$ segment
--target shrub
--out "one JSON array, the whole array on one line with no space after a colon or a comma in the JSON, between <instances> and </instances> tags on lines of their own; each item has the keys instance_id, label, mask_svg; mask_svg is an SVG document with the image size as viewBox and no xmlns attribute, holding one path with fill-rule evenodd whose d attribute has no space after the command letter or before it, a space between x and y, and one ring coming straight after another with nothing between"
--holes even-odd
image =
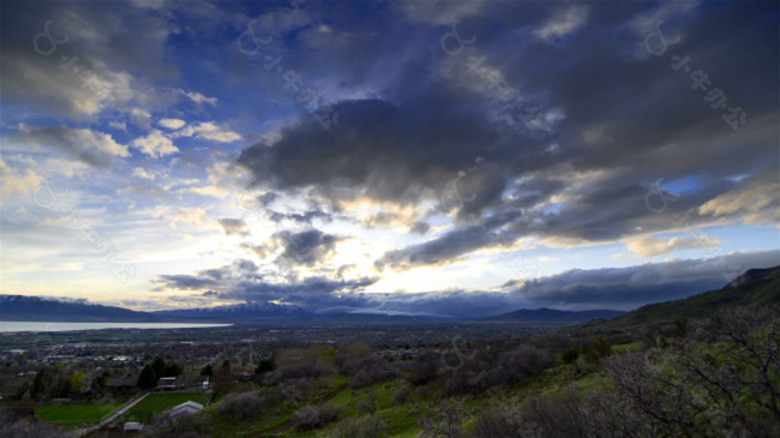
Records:
<instances>
[{"instance_id":1,"label":"shrub","mask_svg":"<svg viewBox=\"0 0 780 438\"><path fill-rule=\"evenodd\" d=\"M303 378L295 379L285 381L279 385L280 393L287 399L298 401L305 399L312 388L311 382Z\"/></svg>"},{"instance_id":2,"label":"shrub","mask_svg":"<svg viewBox=\"0 0 780 438\"><path fill-rule=\"evenodd\" d=\"M591 416L587 413L584 401L579 395L576 387L570 387L558 394L549 394L541 398L531 396L522 407L522 417L541 430L544 436L565 438L577 436L589 436L600 435L591 426L589 422Z\"/></svg>"},{"instance_id":3,"label":"shrub","mask_svg":"<svg viewBox=\"0 0 780 438\"><path fill-rule=\"evenodd\" d=\"M294 418L297 430L303 432L320 428L336 420L344 409L344 407L331 404L325 404L321 406L308 406L296 412Z\"/></svg>"},{"instance_id":4,"label":"shrub","mask_svg":"<svg viewBox=\"0 0 780 438\"><path fill-rule=\"evenodd\" d=\"M377 416L367 416L359 418L346 420L340 424L334 430L332 434L333 438L378 438L387 436L386 430L388 426Z\"/></svg>"},{"instance_id":5,"label":"shrub","mask_svg":"<svg viewBox=\"0 0 780 438\"><path fill-rule=\"evenodd\" d=\"M455 438L461 436L460 426L466 416L462 403L458 401L446 401L435 407L432 411L421 418L418 423L423 432L421 436L437 438L435 437Z\"/></svg>"},{"instance_id":6,"label":"shrub","mask_svg":"<svg viewBox=\"0 0 780 438\"><path fill-rule=\"evenodd\" d=\"M414 385L420 385L426 383L435 377L438 371L440 363L440 356L433 352L426 352L415 357L411 364L407 380Z\"/></svg>"},{"instance_id":7,"label":"shrub","mask_svg":"<svg viewBox=\"0 0 780 438\"><path fill-rule=\"evenodd\" d=\"M306 378L314 378L323 376L331 372L331 368L324 365L313 365L304 364L300 365L291 365L282 367L272 372L267 374L263 380L263 385L271 385L284 380Z\"/></svg>"},{"instance_id":8,"label":"shrub","mask_svg":"<svg viewBox=\"0 0 780 438\"><path fill-rule=\"evenodd\" d=\"M347 363L352 362L367 357L371 355L371 346L364 342L341 342L338 347L338 351L335 359L336 363L340 368L340 372L346 374L343 368Z\"/></svg>"},{"instance_id":9,"label":"shrub","mask_svg":"<svg viewBox=\"0 0 780 438\"><path fill-rule=\"evenodd\" d=\"M604 337L600 336L582 345L582 352L585 359L589 362L596 363L609 356L611 352L611 346Z\"/></svg>"},{"instance_id":10,"label":"shrub","mask_svg":"<svg viewBox=\"0 0 780 438\"><path fill-rule=\"evenodd\" d=\"M345 364L343 368L347 375L351 376L350 387L355 388L360 388L396 378L398 374L394 368L384 359L379 357L369 357Z\"/></svg>"},{"instance_id":11,"label":"shrub","mask_svg":"<svg viewBox=\"0 0 780 438\"><path fill-rule=\"evenodd\" d=\"M13 413L4 409L0 409L0 437L17 438L15 437L36 438L46 438L67 435L65 431L46 422L35 419L21 419Z\"/></svg>"},{"instance_id":12,"label":"shrub","mask_svg":"<svg viewBox=\"0 0 780 438\"><path fill-rule=\"evenodd\" d=\"M187 415L172 421L165 421L150 431L141 435L148 438L166 438L170 437L183 438L200 438L209 436L205 426L197 416L191 415Z\"/></svg>"},{"instance_id":13,"label":"shrub","mask_svg":"<svg viewBox=\"0 0 780 438\"><path fill-rule=\"evenodd\" d=\"M537 374L549 367L553 363L548 352L540 350L533 346L529 345L521 345L510 352L507 356L519 369L523 377Z\"/></svg>"},{"instance_id":14,"label":"shrub","mask_svg":"<svg viewBox=\"0 0 780 438\"><path fill-rule=\"evenodd\" d=\"M531 345L521 345L511 350L500 353L494 348L476 351L471 358L462 359L458 365L450 368L447 374L445 389L448 394L478 393L491 386L517 382L526 377L537 374L551 365L552 361L549 353L538 349Z\"/></svg>"},{"instance_id":15,"label":"shrub","mask_svg":"<svg viewBox=\"0 0 780 438\"><path fill-rule=\"evenodd\" d=\"M261 360L255 370L256 375L257 374L262 374L268 372L274 371L276 367L272 361L265 359Z\"/></svg>"},{"instance_id":16,"label":"shrub","mask_svg":"<svg viewBox=\"0 0 780 438\"><path fill-rule=\"evenodd\" d=\"M357 407L358 412L373 414L377 411L377 399L378 397L376 391L372 388L366 393L366 397L359 401Z\"/></svg>"},{"instance_id":17,"label":"shrub","mask_svg":"<svg viewBox=\"0 0 780 438\"><path fill-rule=\"evenodd\" d=\"M506 438L519 438L540 436L538 425L532 422L526 421L521 414L519 407L514 405L506 409L502 409L495 407L481 410L477 413L473 428L467 436L470 438L493 438L497 437Z\"/></svg>"},{"instance_id":18,"label":"shrub","mask_svg":"<svg viewBox=\"0 0 780 438\"><path fill-rule=\"evenodd\" d=\"M410 400L411 396L411 392L408 386L405 385L394 392L393 397L393 403L399 405L404 404Z\"/></svg>"},{"instance_id":19,"label":"shrub","mask_svg":"<svg viewBox=\"0 0 780 438\"><path fill-rule=\"evenodd\" d=\"M219 412L225 417L234 420L243 420L255 416L261 409L264 405L265 400L259 396L253 393L229 394L222 399L219 404Z\"/></svg>"},{"instance_id":20,"label":"shrub","mask_svg":"<svg viewBox=\"0 0 780 438\"><path fill-rule=\"evenodd\" d=\"M571 364L576 362L579 357L579 353L577 350L572 348L567 350L563 352L561 356L561 360L566 364Z\"/></svg>"}]
</instances>

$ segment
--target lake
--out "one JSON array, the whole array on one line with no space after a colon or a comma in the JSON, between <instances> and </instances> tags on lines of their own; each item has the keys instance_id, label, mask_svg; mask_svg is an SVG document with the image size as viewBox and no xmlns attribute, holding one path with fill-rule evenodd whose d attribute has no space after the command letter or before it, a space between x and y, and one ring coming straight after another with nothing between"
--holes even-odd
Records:
<instances>
[{"instance_id":1,"label":"lake","mask_svg":"<svg viewBox=\"0 0 780 438\"><path fill-rule=\"evenodd\" d=\"M193 328L210 328L231 326L233 324L209 324L187 323L157 323L107 322L86 323L76 322L44 322L22 321L0 321L0 332L53 332L108 329L170 329Z\"/></svg>"}]
</instances>

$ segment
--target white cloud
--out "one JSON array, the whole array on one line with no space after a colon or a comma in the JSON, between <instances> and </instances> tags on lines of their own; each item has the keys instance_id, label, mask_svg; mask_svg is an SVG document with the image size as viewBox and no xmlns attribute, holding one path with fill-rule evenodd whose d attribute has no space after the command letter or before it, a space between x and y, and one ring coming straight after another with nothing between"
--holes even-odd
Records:
<instances>
[{"instance_id":1,"label":"white cloud","mask_svg":"<svg viewBox=\"0 0 780 438\"><path fill-rule=\"evenodd\" d=\"M155 174L151 173L140 167L137 167L133 169L132 174L133 176L141 178L150 180L154 180L157 176Z\"/></svg>"},{"instance_id":2,"label":"white cloud","mask_svg":"<svg viewBox=\"0 0 780 438\"><path fill-rule=\"evenodd\" d=\"M179 119L166 118L159 121L158 124L160 126L167 129L175 130L183 127L187 123L183 120Z\"/></svg>"},{"instance_id":3,"label":"white cloud","mask_svg":"<svg viewBox=\"0 0 780 438\"><path fill-rule=\"evenodd\" d=\"M690 10L698 7L702 2L698 0L693 1L677 2L663 2L659 3L657 8L639 13L631 20L631 24L640 35L645 35L650 32L654 31L659 20L667 20L672 17L682 15Z\"/></svg>"},{"instance_id":4,"label":"white cloud","mask_svg":"<svg viewBox=\"0 0 780 438\"><path fill-rule=\"evenodd\" d=\"M164 136L159 130L153 130L145 137L140 137L132 142L132 146L138 149L149 156L156 158L175 153L179 151L179 150L168 137Z\"/></svg>"},{"instance_id":5,"label":"white cloud","mask_svg":"<svg viewBox=\"0 0 780 438\"><path fill-rule=\"evenodd\" d=\"M415 0L396 4L404 11L408 18L418 21L439 25L449 24L464 17L477 14L486 2L483 0L473 0L468 2L440 0L428 0L424 1Z\"/></svg>"},{"instance_id":6,"label":"white cloud","mask_svg":"<svg viewBox=\"0 0 780 438\"><path fill-rule=\"evenodd\" d=\"M586 22L590 12L590 6L584 5L575 5L556 10L541 27L534 32L540 38L549 40L569 34L582 27Z\"/></svg>"},{"instance_id":7,"label":"white cloud","mask_svg":"<svg viewBox=\"0 0 780 438\"><path fill-rule=\"evenodd\" d=\"M147 111L141 108L133 108L130 113L134 123L139 126L145 128L149 127L151 119L151 114Z\"/></svg>"},{"instance_id":8,"label":"white cloud","mask_svg":"<svg viewBox=\"0 0 780 438\"><path fill-rule=\"evenodd\" d=\"M2 183L0 186L0 191L5 194L9 194L15 192L24 194L25 193L30 193L37 185L41 183L41 178L32 169L25 169L24 172L13 172L11 168L4 162L0 159L0 174L2 177Z\"/></svg>"},{"instance_id":9,"label":"white cloud","mask_svg":"<svg viewBox=\"0 0 780 438\"><path fill-rule=\"evenodd\" d=\"M640 257L650 257L669 253L676 250L684 250L712 248L718 246L718 239L710 238L675 237L668 240L649 236L642 236L642 237L631 239L626 242L626 247Z\"/></svg>"},{"instance_id":10,"label":"white cloud","mask_svg":"<svg viewBox=\"0 0 780 438\"><path fill-rule=\"evenodd\" d=\"M235 141L241 139L241 136L237 133L220 127L213 122L203 122L188 126L175 134L182 136L193 137L226 143Z\"/></svg>"},{"instance_id":11,"label":"white cloud","mask_svg":"<svg viewBox=\"0 0 780 438\"><path fill-rule=\"evenodd\" d=\"M773 169L750 179L744 179L737 187L710 200L698 208L698 213L702 215L711 215L715 217L734 216L743 216L746 223L777 223L780 219L780 199L778 195L780 191L780 184Z\"/></svg>"},{"instance_id":12,"label":"white cloud","mask_svg":"<svg viewBox=\"0 0 780 438\"><path fill-rule=\"evenodd\" d=\"M179 89L178 92L190 99L192 101L199 104L206 103L212 105L216 105L218 100L216 97L208 97L200 93L196 92L192 92L181 89Z\"/></svg>"},{"instance_id":13,"label":"white cloud","mask_svg":"<svg viewBox=\"0 0 780 438\"><path fill-rule=\"evenodd\" d=\"M208 167L208 178L209 184L201 187L190 187L185 190L186 192L217 197L224 197L233 191L244 187L248 181L249 175L245 168L238 166L231 162L215 162Z\"/></svg>"}]
</instances>

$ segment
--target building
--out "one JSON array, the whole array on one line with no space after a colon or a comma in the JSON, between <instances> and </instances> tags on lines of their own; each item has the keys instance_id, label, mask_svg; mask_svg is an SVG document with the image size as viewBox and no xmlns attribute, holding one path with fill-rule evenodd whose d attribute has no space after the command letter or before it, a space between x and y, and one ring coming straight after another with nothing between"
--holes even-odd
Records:
<instances>
[{"instance_id":1,"label":"building","mask_svg":"<svg viewBox=\"0 0 780 438\"><path fill-rule=\"evenodd\" d=\"M175 377L165 377L158 379L157 386L160 389L176 389L177 387L177 378Z\"/></svg>"},{"instance_id":2,"label":"building","mask_svg":"<svg viewBox=\"0 0 780 438\"><path fill-rule=\"evenodd\" d=\"M234 367L234 377L239 380L247 381L252 379L255 375L255 371L254 367L248 366L241 367Z\"/></svg>"},{"instance_id":3,"label":"building","mask_svg":"<svg viewBox=\"0 0 780 438\"><path fill-rule=\"evenodd\" d=\"M132 388L136 386L137 382L137 378L131 377L124 377L120 378L112 378L107 381L106 387L113 389L120 390L127 390Z\"/></svg>"},{"instance_id":4,"label":"building","mask_svg":"<svg viewBox=\"0 0 780 438\"><path fill-rule=\"evenodd\" d=\"M203 405L192 401L187 401L166 411L169 419L173 420L179 417L192 414L199 411L203 409Z\"/></svg>"},{"instance_id":5,"label":"building","mask_svg":"<svg viewBox=\"0 0 780 438\"><path fill-rule=\"evenodd\" d=\"M123 430L127 432L128 431L140 431L141 429L141 423L139 422L125 422L124 425Z\"/></svg>"}]
</instances>

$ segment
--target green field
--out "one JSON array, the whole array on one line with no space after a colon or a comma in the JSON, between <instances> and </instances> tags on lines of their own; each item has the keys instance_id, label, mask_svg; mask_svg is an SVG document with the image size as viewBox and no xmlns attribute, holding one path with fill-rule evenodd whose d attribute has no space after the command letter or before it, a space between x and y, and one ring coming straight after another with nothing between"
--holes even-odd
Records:
<instances>
[{"instance_id":1,"label":"green field","mask_svg":"<svg viewBox=\"0 0 780 438\"><path fill-rule=\"evenodd\" d=\"M135 421L147 421L153 415L158 414L167 409L190 400L205 405L207 395L202 392L173 392L165 393L151 394L132 408L119 419L120 422Z\"/></svg>"},{"instance_id":2,"label":"green field","mask_svg":"<svg viewBox=\"0 0 780 438\"><path fill-rule=\"evenodd\" d=\"M67 427L74 427L83 424L91 424L96 423L103 417L116 409L124 403L119 402L117 403L93 404L71 404L41 405L27 406L34 409L37 416L42 419L51 422Z\"/></svg>"}]
</instances>

